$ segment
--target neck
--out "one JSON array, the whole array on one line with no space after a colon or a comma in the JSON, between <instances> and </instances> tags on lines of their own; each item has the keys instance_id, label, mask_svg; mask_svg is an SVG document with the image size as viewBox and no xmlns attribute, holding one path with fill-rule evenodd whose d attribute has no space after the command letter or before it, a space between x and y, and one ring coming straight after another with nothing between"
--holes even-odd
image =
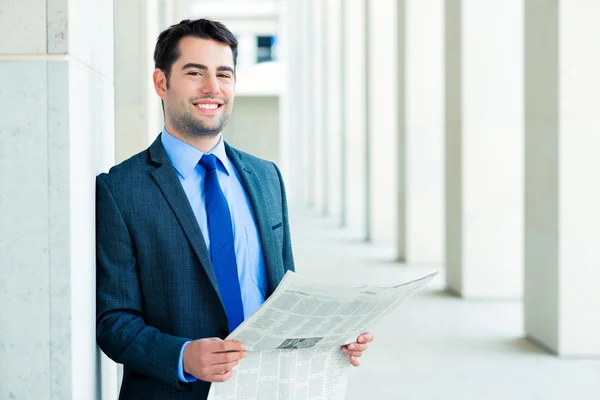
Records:
<instances>
[{"instance_id":1,"label":"neck","mask_svg":"<svg viewBox=\"0 0 600 400\"><path fill-rule=\"evenodd\" d=\"M166 124L166 129L168 133L180 140L196 148L202 152L207 153L217 145L221 137L221 133L217 134L213 136L205 136L185 135L175 130L170 124Z\"/></svg>"}]
</instances>

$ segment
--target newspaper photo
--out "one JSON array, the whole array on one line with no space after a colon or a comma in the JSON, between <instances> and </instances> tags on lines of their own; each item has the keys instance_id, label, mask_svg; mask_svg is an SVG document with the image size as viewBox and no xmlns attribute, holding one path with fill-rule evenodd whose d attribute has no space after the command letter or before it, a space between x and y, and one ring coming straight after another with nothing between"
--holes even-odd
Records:
<instances>
[{"instance_id":1,"label":"newspaper photo","mask_svg":"<svg viewBox=\"0 0 600 400\"><path fill-rule=\"evenodd\" d=\"M232 377L224 383L212 383L208 400L343 400L345 396L348 370L351 366L347 355L341 352L340 346L354 342L360 334L368 331L379 320L394 311L398 306L435 277L437 272L400 285L385 287L374 286L352 287L341 287L314 282L288 271L277 289L257 311L228 336L227 340L244 341L248 354L232 371Z\"/></svg>"}]
</instances>

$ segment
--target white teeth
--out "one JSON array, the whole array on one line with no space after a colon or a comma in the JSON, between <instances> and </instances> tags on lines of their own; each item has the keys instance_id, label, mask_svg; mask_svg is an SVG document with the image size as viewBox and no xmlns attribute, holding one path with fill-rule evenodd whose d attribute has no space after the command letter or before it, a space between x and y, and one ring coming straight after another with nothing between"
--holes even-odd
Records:
<instances>
[{"instance_id":1,"label":"white teeth","mask_svg":"<svg viewBox=\"0 0 600 400\"><path fill-rule=\"evenodd\" d=\"M204 109L213 110L217 108L218 108L218 104L197 104L196 107Z\"/></svg>"}]
</instances>

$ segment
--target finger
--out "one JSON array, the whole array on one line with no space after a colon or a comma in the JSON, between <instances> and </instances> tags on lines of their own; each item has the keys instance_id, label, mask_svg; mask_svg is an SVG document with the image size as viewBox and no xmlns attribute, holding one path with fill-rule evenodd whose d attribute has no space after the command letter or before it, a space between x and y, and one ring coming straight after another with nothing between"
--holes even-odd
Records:
<instances>
[{"instance_id":1,"label":"finger","mask_svg":"<svg viewBox=\"0 0 600 400\"><path fill-rule=\"evenodd\" d=\"M214 353L210 354L209 363L212 365L217 364L226 363L239 360L247 356L247 351L230 351L228 352L222 352Z\"/></svg>"},{"instance_id":2,"label":"finger","mask_svg":"<svg viewBox=\"0 0 600 400\"><path fill-rule=\"evenodd\" d=\"M357 342L360 343L368 343L373 341L374 339L373 335L369 332L367 332L362 334L357 338Z\"/></svg>"},{"instance_id":3,"label":"finger","mask_svg":"<svg viewBox=\"0 0 600 400\"><path fill-rule=\"evenodd\" d=\"M351 364L355 367L358 367L360 364L359 360L354 356L351 356L350 359Z\"/></svg>"},{"instance_id":4,"label":"finger","mask_svg":"<svg viewBox=\"0 0 600 400\"><path fill-rule=\"evenodd\" d=\"M350 356L361 357L363 353L363 351L352 351L345 349L341 350L346 354Z\"/></svg>"},{"instance_id":5,"label":"finger","mask_svg":"<svg viewBox=\"0 0 600 400\"><path fill-rule=\"evenodd\" d=\"M212 375L210 381L213 382L224 382L228 380L232 376L232 372L233 371L229 370L227 371L223 371L219 373L216 373Z\"/></svg>"},{"instance_id":6,"label":"finger","mask_svg":"<svg viewBox=\"0 0 600 400\"><path fill-rule=\"evenodd\" d=\"M365 351L367 348L368 346L365 342L364 344L358 343L352 343L342 347L344 347L351 351Z\"/></svg>"},{"instance_id":7,"label":"finger","mask_svg":"<svg viewBox=\"0 0 600 400\"><path fill-rule=\"evenodd\" d=\"M232 362L224 363L220 364L216 364L211 366L206 370L207 374L211 375L214 374L220 374L224 372L222 371L227 371L231 370L236 366L238 365L238 361L234 361Z\"/></svg>"},{"instance_id":8,"label":"finger","mask_svg":"<svg viewBox=\"0 0 600 400\"><path fill-rule=\"evenodd\" d=\"M213 352L231 352L229 351L237 352L245 350L245 345L243 342L227 340L223 340L219 342L215 342L214 345Z\"/></svg>"},{"instance_id":9,"label":"finger","mask_svg":"<svg viewBox=\"0 0 600 400\"><path fill-rule=\"evenodd\" d=\"M350 350L344 347L341 348L341 349L343 353L344 353L350 356L354 356L359 357L363 355L364 350Z\"/></svg>"}]
</instances>

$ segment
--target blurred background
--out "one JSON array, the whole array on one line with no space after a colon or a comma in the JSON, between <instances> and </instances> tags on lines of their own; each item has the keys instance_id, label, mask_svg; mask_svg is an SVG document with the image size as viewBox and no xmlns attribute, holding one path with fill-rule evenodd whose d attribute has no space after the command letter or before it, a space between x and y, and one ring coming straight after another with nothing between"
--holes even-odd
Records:
<instances>
[{"instance_id":1,"label":"blurred background","mask_svg":"<svg viewBox=\"0 0 600 400\"><path fill-rule=\"evenodd\" d=\"M265 0L0 0L0 398L116 400L121 369L98 351L95 342L94 176L149 146L163 127L162 111L151 81L153 48L159 32L184 18L208 17L225 23L240 40L235 107L223 137L233 146L278 163L286 180L297 271L311 278L338 285L397 284L433 271L441 272L429 286L372 329L376 337L360 368L351 370L346 399L600 399L600 38L600 3L596 0Z\"/></svg>"}]
</instances>

